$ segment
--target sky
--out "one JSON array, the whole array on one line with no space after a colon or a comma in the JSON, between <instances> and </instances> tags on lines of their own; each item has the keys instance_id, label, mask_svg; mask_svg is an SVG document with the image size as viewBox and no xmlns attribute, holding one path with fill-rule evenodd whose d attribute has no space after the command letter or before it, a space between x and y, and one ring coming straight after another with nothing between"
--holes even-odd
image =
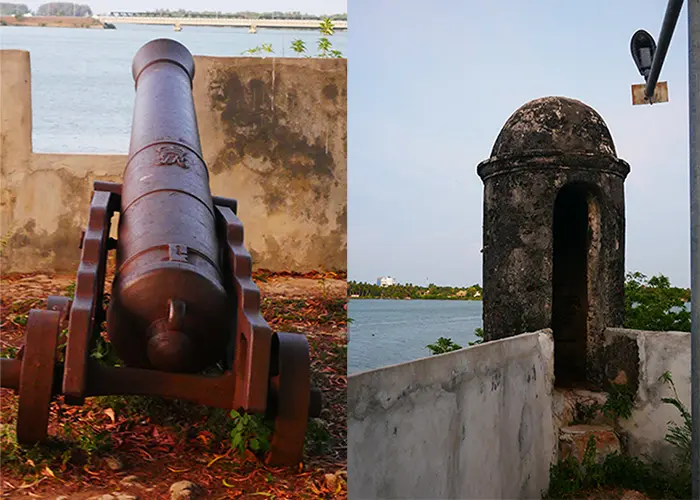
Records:
<instances>
[{"instance_id":1,"label":"sky","mask_svg":"<svg viewBox=\"0 0 700 500\"><path fill-rule=\"evenodd\" d=\"M343 13L347 11L347 0L251 0L242 1L218 0L198 0L194 2L190 0L74 0L79 4L87 4L95 14L106 13L113 11L146 11L160 9L178 10L179 9L205 11L219 11L223 12L252 11L260 12L275 11L297 11L317 15L324 14ZM17 0L17 3L25 3L30 9L35 10L42 4L50 0L23 2Z\"/></svg>"},{"instance_id":2,"label":"sky","mask_svg":"<svg viewBox=\"0 0 700 500\"><path fill-rule=\"evenodd\" d=\"M596 0L576 2L558 0L479 2L392 0L353 0L349 1L348 93L348 273L351 280L374 282L380 276L390 275L402 283L452 285L482 284L482 203L483 185L475 170L479 162L489 157L495 138L510 115L528 101L553 94L581 100L601 113L612 134L619 157L629 162L632 170L625 183L626 209L626 270L639 271L649 276L663 272L675 286L689 287L689 219L687 25L687 2L683 9L659 80L669 82L669 103L632 107L630 85L644 82L630 56L630 38L637 29L647 29L657 40L667 3L656 0Z\"/></svg>"}]
</instances>

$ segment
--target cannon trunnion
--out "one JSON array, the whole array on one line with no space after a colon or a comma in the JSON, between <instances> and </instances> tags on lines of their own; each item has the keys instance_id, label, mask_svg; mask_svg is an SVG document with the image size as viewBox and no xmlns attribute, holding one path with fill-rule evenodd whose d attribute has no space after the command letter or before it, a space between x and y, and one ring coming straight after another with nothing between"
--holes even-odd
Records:
<instances>
[{"instance_id":1,"label":"cannon trunnion","mask_svg":"<svg viewBox=\"0 0 700 500\"><path fill-rule=\"evenodd\" d=\"M145 44L135 56L132 69L136 92L129 156L121 184L96 181L86 229L81 242L81 259L77 274L75 298L49 297L46 310L30 310L24 346L17 359L0 359L0 383L19 392L17 438L25 445L46 439L51 398L61 392L69 404L82 404L86 397L111 394L156 395L212 406L267 414L274 419L275 428L266 462L277 465L291 465L301 460L308 418L320 414L320 392L310 387L309 347L304 335L273 332L260 313L260 292L251 277L252 259L243 245L243 225L236 215L237 201L211 196L208 171L202 156L192 94L195 63L187 48L174 40L158 39ZM109 367L89 358L90 349L106 318L108 336L125 367ZM108 311L103 306L107 254L116 248L117 264ZM67 322L68 338L64 364L55 362L58 333ZM109 238L111 218L120 212L117 242ZM224 367L223 375L203 376L201 371L216 364Z\"/></svg>"}]
</instances>

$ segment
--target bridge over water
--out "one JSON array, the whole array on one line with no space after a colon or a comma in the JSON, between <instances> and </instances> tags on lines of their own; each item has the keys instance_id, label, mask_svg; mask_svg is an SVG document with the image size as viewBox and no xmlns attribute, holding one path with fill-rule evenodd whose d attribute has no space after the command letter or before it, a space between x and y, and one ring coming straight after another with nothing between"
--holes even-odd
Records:
<instances>
[{"instance_id":1,"label":"bridge over water","mask_svg":"<svg viewBox=\"0 0 700 500\"><path fill-rule=\"evenodd\" d=\"M155 17L136 15L129 13L113 12L107 15L93 16L103 23L120 24L141 24L187 26L224 26L249 28L294 29L318 29L321 21L314 19L253 19L213 17ZM347 21L333 21L334 30L347 30Z\"/></svg>"}]
</instances>

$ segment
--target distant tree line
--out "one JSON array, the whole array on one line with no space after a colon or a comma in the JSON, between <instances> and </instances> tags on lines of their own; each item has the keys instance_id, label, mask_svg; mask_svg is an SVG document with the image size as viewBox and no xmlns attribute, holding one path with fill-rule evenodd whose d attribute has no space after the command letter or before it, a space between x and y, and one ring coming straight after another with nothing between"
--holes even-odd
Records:
<instances>
[{"instance_id":1,"label":"distant tree line","mask_svg":"<svg viewBox=\"0 0 700 500\"><path fill-rule=\"evenodd\" d=\"M93 13L91 9L88 5L70 3L66 2L51 2L39 6L36 11L36 16L72 16L79 17L92 16Z\"/></svg>"},{"instance_id":2,"label":"distant tree line","mask_svg":"<svg viewBox=\"0 0 700 500\"><path fill-rule=\"evenodd\" d=\"M28 6L24 4L4 3L0 3L0 16L26 15L26 14L30 13Z\"/></svg>"},{"instance_id":3,"label":"distant tree line","mask_svg":"<svg viewBox=\"0 0 700 500\"><path fill-rule=\"evenodd\" d=\"M72 16L79 17L92 16L92 9L87 5L77 4L66 2L51 2L39 6L33 14L37 16ZM32 13L26 4L6 3L0 3L0 15L5 16L17 15L22 16Z\"/></svg>"},{"instance_id":4,"label":"distant tree line","mask_svg":"<svg viewBox=\"0 0 700 500\"><path fill-rule=\"evenodd\" d=\"M348 294L351 298L372 299L409 299L432 300L481 300L483 292L482 288L477 284L467 287L456 287L438 286L431 283L426 287L409 284L399 284L387 286L381 286L374 284L350 281L348 283Z\"/></svg>"},{"instance_id":5,"label":"distant tree line","mask_svg":"<svg viewBox=\"0 0 700 500\"><path fill-rule=\"evenodd\" d=\"M171 17L194 18L219 18L256 19L267 20L271 19L288 20L321 20L327 17L334 21L342 20L347 22L347 14L315 15L298 12L282 12L278 11L261 13L248 11L233 12L199 11L192 11L181 9L176 10L162 9L158 9L153 11L133 13L131 14L141 17Z\"/></svg>"},{"instance_id":6,"label":"distant tree line","mask_svg":"<svg viewBox=\"0 0 700 500\"><path fill-rule=\"evenodd\" d=\"M669 278L661 274L649 277L639 272L627 272L624 290L625 304L624 328L651 331L664 331L691 332L691 290L687 288L676 287L672 286ZM442 354L463 348L449 338L441 337L436 342L425 346L434 354ZM477 340L469 343L470 346L482 343L484 335L483 328L476 328L475 333ZM380 288L376 285L358 284L350 282L349 287L358 290L358 286ZM371 297L375 298L396 298L394 297ZM393 287L385 287L386 290Z\"/></svg>"}]
</instances>

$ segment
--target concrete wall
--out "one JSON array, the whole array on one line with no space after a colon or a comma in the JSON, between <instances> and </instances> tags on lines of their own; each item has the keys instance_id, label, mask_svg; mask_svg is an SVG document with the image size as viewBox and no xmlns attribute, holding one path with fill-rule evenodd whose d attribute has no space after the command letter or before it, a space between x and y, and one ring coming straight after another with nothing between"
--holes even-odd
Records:
<instances>
[{"instance_id":1,"label":"concrete wall","mask_svg":"<svg viewBox=\"0 0 700 500\"><path fill-rule=\"evenodd\" d=\"M607 344L614 347L618 355L637 363L637 367L626 368L624 361L618 364L630 374L630 383L637 385L637 402L630 419L620 421L622 429L627 435L627 449L630 454L641 458L646 455L665 461L672 456L673 448L664 441L669 420L681 424L680 414L675 407L662 402L662 398L673 397L672 389L659 378L668 370L671 374L681 402L689 409L691 388L690 371L690 334L685 332L656 332L621 329L609 329L605 331Z\"/></svg>"},{"instance_id":2,"label":"concrete wall","mask_svg":"<svg viewBox=\"0 0 700 500\"><path fill-rule=\"evenodd\" d=\"M346 146L347 76L345 60L196 57L194 96L204 157L210 169L212 194L239 199L239 215L245 225L245 243L253 257L256 268L279 270L346 269ZM5 50L0 52L0 171L3 180L0 192L0 269L3 273L40 271L75 272L79 264L79 235L86 222L94 180L120 181L127 156L118 155L33 154L30 61L27 51Z\"/></svg>"},{"instance_id":3,"label":"concrete wall","mask_svg":"<svg viewBox=\"0 0 700 500\"><path fill-rule=\"evenodd\" d=\"M455 352L349 376L348 383L349 490L352 498L451 498L474 499L497 498L539 498L548 487L550 462L555 459L556 447L552 417L553 343L550 332L546 330L491 342Z\"/></svg>"}]
</instances>

